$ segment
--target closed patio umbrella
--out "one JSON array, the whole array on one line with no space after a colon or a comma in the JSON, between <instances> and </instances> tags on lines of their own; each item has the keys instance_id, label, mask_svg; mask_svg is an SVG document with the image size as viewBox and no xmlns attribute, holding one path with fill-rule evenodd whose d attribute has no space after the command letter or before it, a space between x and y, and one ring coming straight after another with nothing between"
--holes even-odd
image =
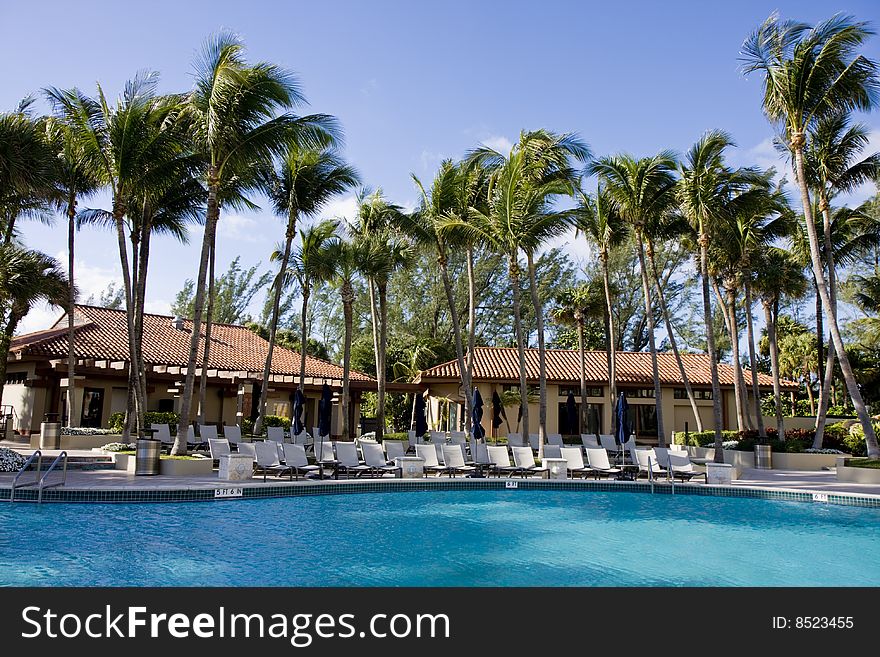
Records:
<instances>
[{"instance_id":1,"label":"closed patio umbrella","mask_svg":"<svg viewBox=\"0 0 880 657\"><path fill-rule=\"evenodd\" d=\"M298 387L294 393L293 402L293 414L292 431L294 436L300 435L304 429L304 425L302 417L305 401L304 395Z\"/></svg>"},{"instance_id":2,"label":"closed patio umbrella","mask_svg":"<svg viewBox=\"0 0 880 657\"><path fill-rule=\"evenodd\" d=\"M497 430L501 425L503 420L506 420L506 413L500 397L496 391L494 391L492 397L492 421L493 435L497 435Z\"/></svg>"},{"instance_id":3,"label":"closed patio umbrella","mask_svg":"<svg viewBox=\"0 0 880 657\"><path fill-rule=\"evenodd\" d=\"M482 439L485 435L485 431L481 424L483 413L483 400L480 392L478 388L474 388L473 395L472 426L473 437L477 440Z\"/></svg>"},{"instance_id":4,"label":"closed patio umbrella","mask_svg":"<svg viewBox=\"0 0 880 657\"><path fill-rule=\"evenodd\" d=\"M618 444L622 447L629 438L631 429L630 429L628 413L629 406L624 392L620 392L616 405L615 411L616 421L616 427L615 439ZM623 455L622 448L618 453Z\"/></svg>"},{"instance_id":5,"label":"closed patio umbrella","mask_svg":"<svg viewBox=\"0 0 880 657\"><path fill-rule=\"evenodd\" d=\"M578 426L578 416L576 400L572 392L569 392L566 401L566 408L565 406L568 431L569 435L575 435L579 433Z\"/></svg>"},{"instance_id":6,"label":"closed patio umbrella","mask_svg":"<svg viewBox=\"0 0 880 657\"><path fill-rule=\"evenodd\" d=\"M422 394L416 394L415 401L415 427L414 427L416 436L424 436L428 430L428 426L426 416L426 405L424 397Z\"/></svg>"},{"instance_id":7,"label":"closed patio umbrella","mask_svg":"<svg viewBox=\"0 0 880 657\"><path fill-rule=\"evenodd\" d=\"M319 403L319 414L318 423L319 433L321 437L329 436L331 431L332 407L332 392L328 384L324 383L322 387L322 391Z\"/></svg>"}]
</instances>

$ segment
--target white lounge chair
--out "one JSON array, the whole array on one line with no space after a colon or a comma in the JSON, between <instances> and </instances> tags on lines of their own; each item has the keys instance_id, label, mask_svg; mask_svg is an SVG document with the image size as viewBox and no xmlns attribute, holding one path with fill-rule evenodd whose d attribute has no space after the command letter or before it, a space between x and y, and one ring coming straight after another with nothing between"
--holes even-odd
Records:
<instances>
[{"instance_id":1,"label":"white lounge chair","mask_svg":"<svg viewBox=\"0 0 880 657\"><path fill-rule=\"evenodd\" d=\"M600 434L599 436L600 446L608 452L616 454L618 452L619 448L615 439L614 435L608 434Z\"/></svg>"},{"instance_id":2,"label":"white lounge chair","mask_svg":"<svg viewBox=\"0 0 880 657\"><path fill-rule=\"evenodd\" d=\"M256 457L255 474L263 473L265 483L268 472L275 474L279 477L285 474L289 474L292 480L294 469L290 466L281 464L276 446L276 444L268 441L259 441L254 444Z\"/></svg>"},{"instance_id":3,"label":"white lounge chair","mask_svg":"<svg viewBox=\"0 0 880 657\"><path fill-rule=\"evenodd\" d=\"M292 467L296 480L301 473L305 476L320 471L319 465L309 465L307 457L303 445L299 444L284 443L282 446L284 454L285 465Z\"/></svg>"},{"instance_id":4,"label":"white lounge chair","mask_svg":"<svg viewBox=\"0 0 880 657\"><path fill-rule=\"evenodd\" d=\"M267 439L280 443L284 443L284 428L280 426L266 426L267 434Z\"/></svg>"},{"instance_id":5,"label":"white lounge chair","mask_svg":"<svg viewBox=\"0 0 880 657\"><path fill-rule=\"evenodd\" d=\"M314 444L316 461L327 464L335 461L334 451L332 442L328 441L319 441Z\"/></svg>"},{"instance_id":6,"label":"white lounge chair","mask_svg":"<svg viewBox=\"0 0 880 657\"><path fill-rule=\"evenodd\" d=\"M312 444L312 437L307 431L303 430L299 435L293 436L291 442L294 444L300 445L304 447Z\"/></svg>"},{"instance_id":7,"label":"white lounge chair","mask_svg":"<svg viewBox=\"0 0 880 657\"><path fill-rule=\"evenodd\" d=\"M507 433L507 442L509 447L518 446L522 446L524 445L522 437L520 433Z\"/></svg>"},{"instance_id":8,"label":"white lounge chair","mask_svg":"<svg viewBox=\"0 0 880 657\"><path fill-rule=\"evenodd\" d=\"M429 438L432 444L445 444L446 440L446 436L445 432L430 430L429 433Z\"/></svg>"},{"instance_id":9,"label":"white lounge chair","mask_svg":"<svg viewBox=\"0 0 880 657\"><path fill-rule=\"evenodd\" d=\"M237 425L226 425L224 428L224 438L229 442L230 446L241 444L242 440L241 428Z\"/></svg>"},{"instance_id":10,"label":"white lounge chair","mask_svg":"<svg viewBox=\"0 0 880 657\"><path fill-rule=\"evenodd\" d=\"M581 434L581 438L583 447L588 448L597 448L601 447L598 437L594 434Z\"/></svg>"},{"instance_id":11,"label":"white lounge chair","mask_svg":"<svg viewBox=\"0 0 880 657\"><path fill-rule=\"evenodd\" d=\"M665 476L666 472L661 468L653 449L638 449L631 447L630 452L633 464L638 465L637 477L643 473L647 475L649 479Z\"/></svg>"},{"instance_id":12,"label":"white lounge chair","mask_svg":"<svg viewBox=\"0 0 880 657\"><path fill-rule=\"evenodd\" d=\"M424 435L416 435L416 433L413 429L408 432L408 440L410 445L424 444Z\"/></svg>"},{"instance_id":13,"label":"white lounge chair","mask_svg":"<svg viewBox=\"0 0 880 657\"><path fill-rule=\"evenodd\" d=\"M443 445L444 461L444 466L443 471L453 477L457 474L472 472L476 469L472 466L466 465L463 452L458 444Z\"/></svg>"},{"instance_id":14,"label":"white lounge chair","mask_svg":"<svg viewBox=\"0 0 880 657\"><path fill-rule=\"evenodd\" d=\"M390 474L394 475L398 469L395 465L390 465L386 459L382 446L379 443L373 442L371 443L362 443L361 448L365 463L371 475L383 476L385 474Z\"/></svg>"},{"instance_id":15,"label":"white lounge chair","mask_svg":"<svg viewBox=\"0 0 880 657\"><path fill-rule=\"evenodd\" d=\"M573 478L578 475L585 477L591 470L585 466L583 458L584 453L581 447L565 447L561 448L561 457L567 461L567 466L568 474Z\"/></svg>"},{"instance_id":16,"label":"white lounge chair","mask_svg":"<svg viewBox=\"0 0 880 657\"><path fill-rule=\"evenodd\" d=\"M278 441L272 440L266 440L265 442L270 444L274 446L278 455L279 460L283 462L284 460L284 452L282 446L284 443Z\"/></svg>"},{"instance_id":17,"label":"white lounge chair","mask_svg":"<svg viewBox=\"0 0 880 657\"><path fill-rule=\"evenodd\" d=\"M489 446L483 443L478 443L474 446L474 450L472 453L472 462L478 471L479 475L482 476L483 469L491 469L492 463L489 456L488 448Z\"/></svg>"},{"instance_id":18,"label":"white lounge chair","mask_svg":"<svg viewBox=\"0 0 880 657\"><path fill-rule=\"evenodd\" d=\"M516 469L511 463L507 446L488 446L487 449L490 462L490 472L496 474L499 478L503 472L510 476Z\"/></svg>"},{"instance_id":19,"label":"white lounge chair","mask_svg":"<svg viewBox=\"0 0 880 657\"><path fill-rule=\"evenodd\" d=\"M462 431L452 431L449 435L449 442L453 444L465 444L467 441L467 433Z\"/></svg>"},{"instance_id":20,"label":"white lounge chair","mask_svg":"<svg viewBox=\"0 0 880 657\"><path fill-rule=\"evenodd\" d=\"M385 450L386 461L393 462L395 458L404 457L406 453L406 448L405 441L395 440L386 440L383 441L383 446Z\"/></svg>"},{"instance_id":21,"label":"white lounge chair","mask_svg":"<svg viewBox=\"0 0 880 657\"><path fill-rule=\"evenodd\" d=\"M679 452L669 452L670 468L670 473L673 478L678 477L689 482L692 478L702 476L707 484L707 473L704 471L697 471L694 467L688 456Z\"/></svg>"},{"instance_id":22,"label":"white lounge chair","mask_svg":"<svg viewBox=\"0 0 880 657\"><path fill-rule=\"evenodd\" d=\"M547 445L555 445L560 447L564 446L564 442L561 434L557 433L550 433L547 437Z\"/></svg>"},{"instance_id":23,"label":"white lounge chair","mask_svg":"<svg viewBox=\"0 0 880 657\"><path fill-rule=\"evenodd\" d=\"M244 454L250 456L256 460L256 456L255 447L256 443L250 442L244 442L238 445L238 454Z\"/></svg>"},{"instance_id":24,"label":"white lounge chair","mask_svg":"<svg viewBox=\"0 0 880 657\"><path fill-rule=\"evenodd\" d=\"M175 440L171 437L169 425L166 423L160 423L158 424L151 424L150 428L156 430L152 437L155 439L160 440L162 446L172 446Z\"/></svg>"},{"instance_id":25,"label":"white lounge chair","mask_svg":"<svg viewBox=\"0 0 880 657\"><path fill-rule=\"evenodd\" d=\"M513 447L512 450L514 462L515 470L522 478L532 474L538 474L542 476L545 473L549 472L548 468L541 466L537 466L534 459L534 455L530 447Z\"/></svg>"},{"instance_id":26,"label":"white lounge chair","mask_svg":"<svg viewBox=\"0 0 880 657\"><path fill-rule=\"evenodd\" d=\"M544 448L543 458L562 458L561 453L562 446L555 444L546 444Z\"/></svg>"},{"instance_id":27,"label":"white lounge chair","mask_svg":"<svg viewBox=\"0 0 880 657\"><path fill-rule=\"evenodd\" d=\"M225 439L209 439L209 449L212 460L219 461L220 456L225 455L229 455L231 451L229 442Z\"/></svg>"},{"instance_id":28,"label":"white lounge chair","mask_svg":"<svg viewBox=\"0 0 880 657\"><path fill-rule=\"evenodd\" d=\"M678 446L668 448L654 447L653 450L661 467L667 470L669 469L669 453L675 453L688 458L688 454L686 450L677 448Z\"/></svg>"},{"instance_id":29,"label":"white lounge chair","mask_svg":"<svg viewBox=\"0 0 880 657\"><path fill-rule=\"evenodd\" d=\"M620 474L620 469L611 466L606 449L602 448L586 448L589 468L598 479L600 475L616 474Z\"/></svg>"},{"instance_id":30,"label":"white lounge chair","mask_svg":"<svg viewBox=\"0 0 880 657\"><path fill-rule=\"evenodd\" d=\"M335 475L338 479L339 474L352 475L358 477L369 470L368 466L359 459L357 450L357 446L354 442L342 441L336 442L336 452Z\"/></svg>"},{"instance_id":31,"label":"white lounge chair","mask_svg":"<svg viewBox=\"0 0 880 657\"><path fill-rule=\"evenodd\" d=\"M444 468L440 464L437 457L437 451L434 445L421 445L415 444L416 456L422 459L424 463L424 469L426 473L439 472Z\"/></svg>"},{"instance_id":32,"label":"white lounge chair","mask_svg":"<svg viewBox=\"0 0 880 657\"><path fill-rule=\"evenodd\" d=\"M539 448L539 444L540 434L535 434L529 433L529 444L532 450L537 451Z\"/></svg>"}]
</instances>

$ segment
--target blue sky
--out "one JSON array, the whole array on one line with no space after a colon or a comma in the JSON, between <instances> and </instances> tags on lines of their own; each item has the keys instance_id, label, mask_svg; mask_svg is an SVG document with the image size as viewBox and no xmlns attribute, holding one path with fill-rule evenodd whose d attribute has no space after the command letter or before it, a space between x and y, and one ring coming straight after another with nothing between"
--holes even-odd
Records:
<instances>
[{"instance_id":1,"label":"blue sky","mask_svg":"<svg viewBox=\"0 0 880 657\"><path fill-rule=\"evenodd\" d=\"M742 78L736 61L742 40L775 8L785 16L814 22L841 10L865 20L879 19L876 2L856 1L835 5L825 2L567 2L551 0L540 2L295 2L159 1L135 4L120 2L7 2L0 5L0 60L6 62L0 86L0 109L12 109L20 98L47 85L93 90L98 80L112 98L138 69L159 70L164 91L188 90L193 56L205 37L222 28L237 32L245 40L251 60L269 60L297 72L312 110L339 117L346 132L345 156L359 168L367 185L382 188L395 202L412 207L417 198L408 174L429 178L442 157L457 157L480 142L505 149L522 130L540 128L578 132L597 155L626 151L645 156L667 147L683 152L707 129L723 128L732 134L740 147L730 155L734 164L774 165L770 126L761 114L759 80ZM218 272L238 253L245 265L263 262L282 233L280 220L265 211L223 216L218 247ZM184 279L196 275L200 233L186 246L159 238L153 248L148 295L148 309L164 313ZM113 236L87 229L79 235L78 280L85 295L101 291L119 272ZM27 226L26 243L64 259L67 232L61 223L57 227ZM24 330L39 328L58 313L38 308L25 320ZM325 213L336 217L352 211L352 197L336 201ZM880 120L874 115L863 118L872 129L874 150L880 150ZM584 245L565 240L576 258L590 257ZM880 60L880 37L874 37L865 53ZM106 208L106 199L98 196L82 205ZM872 190L865 190L850 201L866 198Z\"/></svg>"}]
</instances>

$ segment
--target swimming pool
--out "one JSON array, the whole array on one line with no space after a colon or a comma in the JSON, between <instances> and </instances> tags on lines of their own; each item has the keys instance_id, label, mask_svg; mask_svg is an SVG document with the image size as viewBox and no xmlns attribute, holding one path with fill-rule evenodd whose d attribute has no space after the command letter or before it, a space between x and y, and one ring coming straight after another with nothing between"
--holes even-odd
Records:
<instances>
[{"instance_id":1,"label":"swimming pool","mask_svg":"<svg viewBox=\"0 0 880 657\"><path fill-rule=\"evenodd\" d=\"M0 504L0 585L209 586L564 586L880 586L880 510L757 499L607 492L474 490L330 495L217 503L48 505Z\"/></svg>"}]
</instances>

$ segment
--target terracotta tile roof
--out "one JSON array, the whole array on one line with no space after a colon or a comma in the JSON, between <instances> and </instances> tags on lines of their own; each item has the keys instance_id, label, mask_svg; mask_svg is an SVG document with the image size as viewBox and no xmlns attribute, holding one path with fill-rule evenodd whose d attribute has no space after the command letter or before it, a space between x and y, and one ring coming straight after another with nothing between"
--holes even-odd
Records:
<instances>
[{"instance_id":1,"label":"terracotta tile roof","mask_svg":"<svg viewBox=\"0 0 880 657\"><path fill-rule=\"evenodd\" d=\"M75 347L76 356L82 359L128 361L128 335L125 311L81 305L75 307L76 332ZM268 349L268 342L245 327L227 324L213 324L209 368L221 370L262 373ZM192 322L184 319L183 329L175 329L171 324L172 316L145 314L143 348L145 365L187 366ZM52 328L20 336L13 339L10 350L24 355L67 358L66 314ZM289 349L275 345L271 373L299 376L300 354ZM306 361L306 376L339 379L343 377L343 367L308 355ZM374 381L368 375L352 370L350 376L352 381ZM200 354L204 345L204 327L199 350Z\"/></svg>"},{"instance_id":2,"label":"terracotta tile roof","mask_svg":"<svg viewBox=\"0 0 880 657\"><path fill-rule=\"evenodd\" d=\"M517 348L477 347L474 353L474 380L490 380L516 382L519 378L519 363ZM618 384L654 385L650 352L618 352L616 359ZM579 383L579 355L577 350L547 349L546 354L547 379L551 382ZM708 356L704 354L682 354L682 358L690 383L699 386L711 386L711 375ZM608 381L607 359L605 351L587 351L586 356L587 381L591 383L603 383ZM422 372L420 381L424 383L442 380L460 380L457 360L452 360ZM670 385L681 384L681 377L673 353L658 353L658 364L661 383ZM537 382L539 377L538 349L526 349L526 368L528 380ZM734 371L731 365L720 363L718 368L721 385L733 386ZM772 387L772 377L759 373L759 386ZM783 380L784 387L796 387L797 383ZM751 382L750 370L745 370L746 382Z\"/></svg>"}]
</instances>

